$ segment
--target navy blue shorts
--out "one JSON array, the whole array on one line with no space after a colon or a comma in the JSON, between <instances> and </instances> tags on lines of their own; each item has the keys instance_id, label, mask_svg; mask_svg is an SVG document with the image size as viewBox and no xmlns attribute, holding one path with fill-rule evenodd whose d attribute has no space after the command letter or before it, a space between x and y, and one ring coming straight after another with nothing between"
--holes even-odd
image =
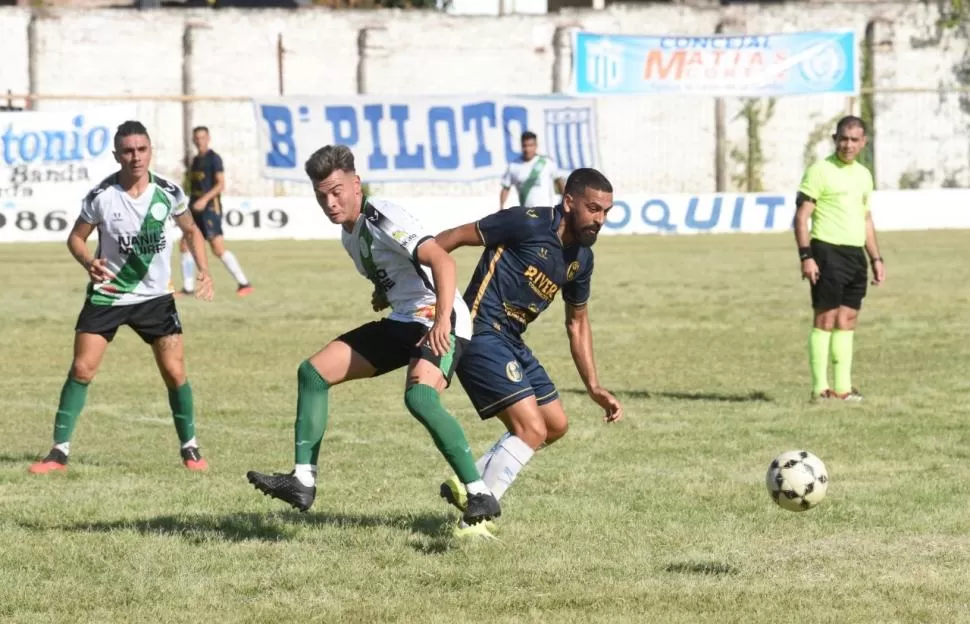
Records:
<instances>
[{"instance_id":1,"label":"navy blue shorts","mask_svg":"<svg viewBox=\"0 0 970 624\"><path fill-rule=\"evenodd\" d=\"M525 344L512 341L496 333L487 331L475 334L463 353L456 370L456 375L482 420L495 416L511 405L533 395L540 406L558 399L558 391L542 366Z\"/></svg>"},{"instance_id":2,"label":"navy blue shorts","mask_svg":"<svg viewBox=\"0 0 970 624\"><path fill-rule=\"evenodd\" d=\"M209 241L218 236L224 236L221 225L222 217L221 213L212 208L207 208L200 212L192 211L192 215L197 227L201 232L205 240Z\"/></svg>"}]
</instances>

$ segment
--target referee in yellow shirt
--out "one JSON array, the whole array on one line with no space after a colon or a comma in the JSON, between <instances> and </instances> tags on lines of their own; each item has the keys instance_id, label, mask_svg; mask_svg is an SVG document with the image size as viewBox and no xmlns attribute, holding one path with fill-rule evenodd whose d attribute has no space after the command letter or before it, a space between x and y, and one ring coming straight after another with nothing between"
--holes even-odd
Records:
<instances>
[{"instance_id":1,"label":"referee in yellow shirt","mask_svg":"<svg viewBox=\"0 0 970 624\"><path fill-rule=\"evenodd\" d=\"M885 281L885 265L880 255L869 205L874 182L870 171L856 159L867 144L865 121L855 116L846 116L839 121L834 135L835 153L814 163L804 172L796 198L795 234L803 279L810 280L814 322L809 341L809 358L812 380L812 395L814 399L862 400L862 395L852 386L851 377L854 332L862 302L867 292L868 270L866 254L874 272L873 286ZM828 384L828 363L830 355L833 364L834 390Z\"/></svg>"}]
</instances>

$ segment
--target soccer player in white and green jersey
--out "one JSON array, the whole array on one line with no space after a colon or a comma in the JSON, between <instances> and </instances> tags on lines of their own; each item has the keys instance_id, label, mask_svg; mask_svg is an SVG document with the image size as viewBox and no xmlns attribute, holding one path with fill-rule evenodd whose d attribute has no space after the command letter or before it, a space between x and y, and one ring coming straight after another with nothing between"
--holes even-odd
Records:
<instances>
[{"instance_id":1,"label":"soccer player in white and green jersey","mask_svg":"<svg viewBox=\"0 0 970 624\"><path fill-rule=\"evenodd\" d=\"M145 127L138 121L126 121L119 126L114 138L115 157L121 168L93 189L83 200L80 214L66 241L73 257L86 269L90 279L84 304L76 323L73 362L62 389L54 423L53 446L46 457L30 466L29 472L37 474L66 471L72 434L86 399L87 391L118 328L127 324L151 347L168 392L169 401L181 446L180 454L186 469L198 471L207 469L195 436L192 392L184 366L182 330L172 293L171 278L172 243L166 235L166 224L172 219L181 229L199 265L197 297L211 301L213 292L202 238L187 207L185 194L177 185L154 174L149 168L152 155L151 141ZM97 252L92 256L86 241L95 230L99 231Z\"/></svg>"},{"instance_id":2,"label":"soccer player in white and green jersey","mask_svg":"<svg viewBox=\"0 0 970 624\"><path fill-rule=\"evenodd\" d=\"M469 492L462 525L455 532L460 537L491 537L484 524L501 513L499 502L483 482L461 425L443 406L439 395L449 384L462 350L472 335L469 311L457 290L455 262L413 216L394 203L363 197L352 151L344 146L326 146L312 154L304 165L318 202L331 222L341 226L342 244L360 273L371 281L375 290L372 300L375 310L390 305L392 312L385 318L363 324L337 337L300 364L297 375L298 389L293 472L286 474L247 473L248 480L260 491L306 512L315 501L317 462L328 419L329 389L337 384L381 375L407 367L406 386L403 398L408 411L426 428L437 448Z\"/></svg>"},{"instance_id":3,"label":"soccer player in white and green jersey","mask_svg":"<svg viewBox=\"0 0 970 624\"><path fill-rule=\"evenodd\" d=\"M801 263L802 278L809 280L814 319L809 341L809 355L813 399L835 399L854 402L862 400L862 395L852 385L851 376L854 331L863 300L867 293L868 270L866 253L874 273L873 286L882 283L886 277L885 266L880 253L869 204L873 188L872 172L856 160L867 142L865 122L859 117L846 116L839 121L834 135L835 153L814 163L805 171L796 196L795 236ZM828 364L830 356L833 364L834 390L828 384Z\"/></svg>"},{"instance_id":4,"label":"soccer player in white and green jersey","mask_svg":"<svg viewBox=\"0 0 970 624\"><path fill-rule=\"evenodd\" d=\"M562 171L552 159L547 156L538 154L537 135L530 131L525 131L521 136L521 160L510 163L501 180L500 209L504 209L512 186L516 188L518 199L517 205L525 207L545 207L558 205L557 194L562 195L566 173Z\"/></svg>"}]
</instances>

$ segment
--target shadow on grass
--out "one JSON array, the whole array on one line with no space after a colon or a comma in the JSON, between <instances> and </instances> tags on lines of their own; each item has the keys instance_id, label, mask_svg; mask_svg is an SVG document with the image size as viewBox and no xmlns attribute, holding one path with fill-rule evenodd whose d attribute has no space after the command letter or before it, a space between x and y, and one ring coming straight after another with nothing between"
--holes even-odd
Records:
<instances>
[{"instance_id":1,"label":"shadow on grass","mask_svg":"<svg viewBox=\"0 0 970 624\"><path fill-rule=\"evenodd\" d=\"M23 465L25 472L28 465L34 462L38 461L44 457L45 453L31 453L26 452L22 453L6 453L0 454L0 465L8 464L15 465Z\"/></svg>"},{"instance_id":2,"label":"shadow on grass","mask_svg":"<svg viewBox=\"0 0 970 624\"><path fill-rule=\"evenodd\" d=\"M737 574L741 571L737 568L728 564L705 561L700 562L681 562L668 564L663 570L667 572L686 574L693 574L711 576L720 576Z\"/></svg>"},{"instance_id":3,"label":"shadow on grass","mask_svg":"<svg viewBox=\"0 0 970 624\"><path fill-rule=\"evenodd\" d=\"M755 391L744 394L730 394L710 392L649 391L644 390L610 390L619 399L629 398L636 399L664 398L677 400L723 402L735 403L754 402L773 402L773 399L761 391ZM561 391L570 394L587 395L586 389L568 388Z\"/></svg>"},{"instance_id":4,"label":"shadow on grass","mask_svg":"<svg viewBox=\"0 0 970 624\"><path fill-rule=\"evenodd\" d=\"M450 542L450 530L455 520L444 514L398 514L376 515L331 513L325 512L301 514L294 512L274 513L239 513L220 515L168 515L151 518L131 519L103 522L89 522L61 525L21 522L21 526L34 530L56 530L83 533L108 533L132 531L148 536L173 536L196 543L219 541L241 542L246 541L285 541L295 537L300 526L330 526L346 528L388 527L422 535L421 542L430 537L430 543L412 543L417 550L431 554L443 552L448 549Z\"/></svg>"}]
</instances>

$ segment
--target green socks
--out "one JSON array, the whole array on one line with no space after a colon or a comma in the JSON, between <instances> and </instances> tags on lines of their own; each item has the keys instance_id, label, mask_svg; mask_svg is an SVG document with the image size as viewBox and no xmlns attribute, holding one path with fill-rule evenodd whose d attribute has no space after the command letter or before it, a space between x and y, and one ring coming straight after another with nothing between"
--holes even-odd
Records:
<instances>
[{"instance_id":1,"label":"green socks","mask_svg":"<svg viewBox=\"0 0 970 624\"><path fill-rule=\"evenodd\" d=\"M168 398L177 434L181 444L188 442L195 437L193 398L191 385L187 382L175 389L168 389Z\"/></svg>"},{"instance_id":2,"label":"green socks","mask_svg":"<svg viewBox=\"0 0 970 624\"><path fill-rule=\"evenodd\" d=\"M834 388L836 393L843 394L852 391L851 372L853 353L853 343L854 331L837 330L832 331L831 346L831 354L833 366Z\"/></svg>"},{"instance_id":3,"label":"green socks","mask_svg":"<svg viewBox=\"0 0 970 624\"><path fill-rule=\"evenodd\" d=\"M299 465L317 465L320 448L328 420L328 390L330 386L308 360L303 360L298 369L298 391L297 414L295 426L295 463Z\"/></svg>"},{"instance_id":4,"label":"green socks","mask_svg":"<svg viewBox=\"0 0 970 624\"><path fill-rule=\"evenodd\" d=\"M68 376L62 388L55 420L53 439L55 445L69 442L73 433L78 418L86 400L88 384L77 381Z\"/></svg>"},{"instance_id":5,"label":"green socks","mask_svg":"<svg viewBox=\"0 0 970 624\"><path fill-rule=\"evenodd\" d=\"M831 332L816 328L812 328L809 340L809 358L812 380L812 392L816 397L829 388L827 376L827 368L830 355L833 364L834 386L834 391L840 395L852 391L851 372L853 353L853 343L854 331L836 329Z\"/></svg>"},{"instance_id":6,"label":"green socks","mask_svg":"<svg viewBox=\"0 0 970 624\"><path fill-rule=\"evenodd\" d=\"M829 388L828 379L828 365L830 346L832 333L818 328L812 328L809 339L809 359L812 381L812 394L817 397Z\"/></svg>"},{"instance_id":7,"label":"green socks","mask_svg":"<svg viewBox=\"0 0 970 624\"><path fill-rule=\"evenodd\" d=\"M424 425L431 435L436 446L460 480L465 484L472 483L481 479L465 435L460 425L442 406L438 392L432 387L422 384L415 384L405 392L405 404L412 415Z\"/></svg>"}]
</instances>

